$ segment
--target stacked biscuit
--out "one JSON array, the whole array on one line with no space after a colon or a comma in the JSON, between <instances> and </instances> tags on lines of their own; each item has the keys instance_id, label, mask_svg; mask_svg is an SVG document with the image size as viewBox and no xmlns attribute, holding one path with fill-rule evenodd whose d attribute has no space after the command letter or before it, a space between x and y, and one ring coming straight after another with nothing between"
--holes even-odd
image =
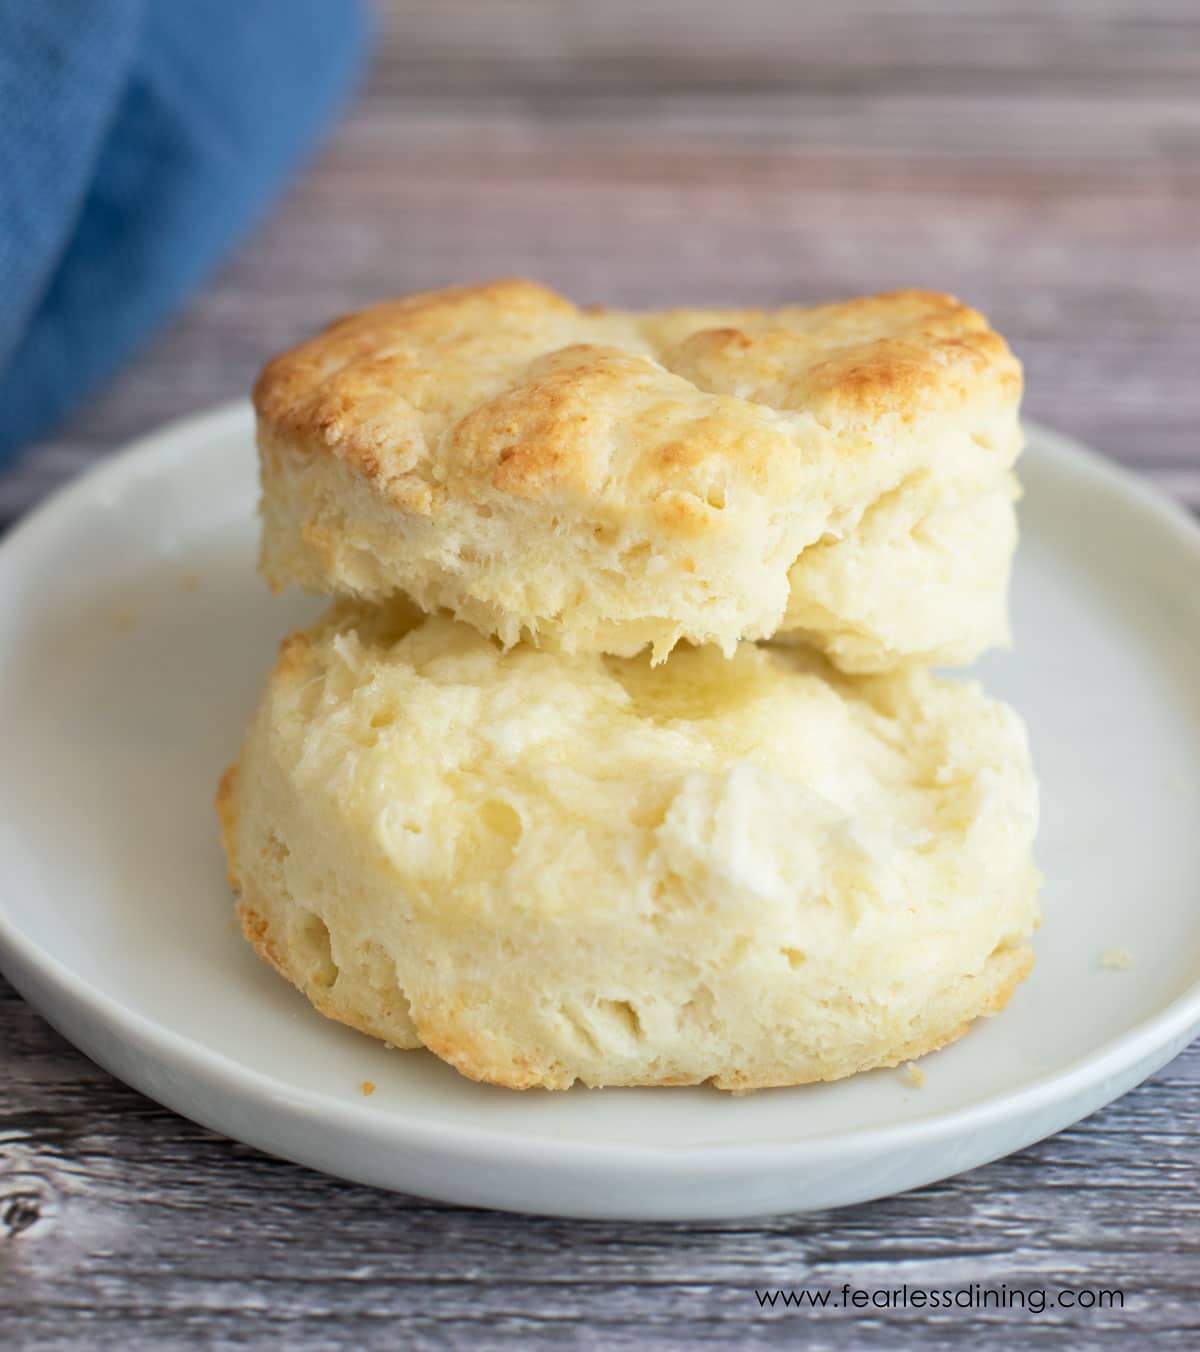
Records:
<instances>
[{"instance_id":1,"label":"stacked biscuit","mask_svg":"<svg viewBox=\"0 0 1200 1352\"><path fill-rule=\"evenodd\" d=\"M1020 719L973 684L931 675L930 664L961 664L1007 638L1006 591L1014 543L1020 366L981 315L942 295L908 292L801 310L584 311L534 283L510 281L415 296L352 315L267 366L255 389L263 489L263 570L274 587L293 582L338 597L323 620L287 640L219 801L229 867L246 936L319 1010L399 1047L424 1046L468 1076L512 1087L700 1083L738 1090L832 1078L921 1055L1002 1006L1029 969L1037 916L1036 789Z\"/></svg>"}]
</instances>

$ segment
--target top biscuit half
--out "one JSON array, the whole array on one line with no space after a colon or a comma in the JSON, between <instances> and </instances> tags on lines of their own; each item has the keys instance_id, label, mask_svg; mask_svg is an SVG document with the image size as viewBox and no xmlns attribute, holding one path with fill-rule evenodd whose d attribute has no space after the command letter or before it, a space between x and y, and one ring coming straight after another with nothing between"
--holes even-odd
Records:
<instances>
[{"instance_id":1,"label":"top biscuit half","mask_svg":"<svg viewBox=\"0 0 1200 1352\"><path fill-rule=\"evenodd\" d=\"M415 295L352 314L267 365L255 387L263 488L262 568L269 581L377 601L402 592L427 611L445 609L505 643L630 656L648 647L658 662L680 641L717 644L729 655L740 640L775 638L810 642L846 671L877 671L912 663L963 663L1007 639L1007 583L1016 534L1014 462L1020 450L1021 366L982 315L944 294L906 291L809 308L627 312L578 307L540 284L509 280Z\"/></svg>"}]
</instances>

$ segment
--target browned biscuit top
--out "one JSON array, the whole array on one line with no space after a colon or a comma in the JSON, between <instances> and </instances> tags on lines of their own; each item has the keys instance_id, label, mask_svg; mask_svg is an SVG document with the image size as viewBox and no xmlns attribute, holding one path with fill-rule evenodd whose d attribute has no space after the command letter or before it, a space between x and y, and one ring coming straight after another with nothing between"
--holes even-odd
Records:
<instances>
[{"instance_id":1,"label":"browned biscuit top","mask_svg":"<svg viewBox=\"0 0 1200 1352\"><path fill-rule=\"evenodd\" d=\"M815 307L773 310L687 309L641 313L581 308L530 280L503 280L410 296L352 314L269 363L255 386L254 401L266 439L335 457L370 480L402 511L428 516L446 495L568 502L599 497L652 506L657 526L667 535L702 533L720 511L730 482L769 497L793 493L807 426L837 435L849 458L862 453L864 433L955 414L969 401L1014 405L1020 394L1021 366L980 313L943 294L910 290Z\"/></svg>"}]
</instances>

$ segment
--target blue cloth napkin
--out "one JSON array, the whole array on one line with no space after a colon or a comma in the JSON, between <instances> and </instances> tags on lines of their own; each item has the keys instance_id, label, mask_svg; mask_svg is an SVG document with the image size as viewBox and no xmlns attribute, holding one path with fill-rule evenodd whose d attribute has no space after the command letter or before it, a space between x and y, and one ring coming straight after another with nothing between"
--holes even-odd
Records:
<instances>
[{"instance_id":1,"label":"blue cloth napkin","mask_svg":"<svg viewBox=\"0 0 1200 1352\"><path fill-rule=\"evenodd\" d=\"M0 0L0 464L22 445L41 436L134 352L247 229L314 143L352 87L368 47L369 13L361 0Z\"/></svg>"}]
</instances>

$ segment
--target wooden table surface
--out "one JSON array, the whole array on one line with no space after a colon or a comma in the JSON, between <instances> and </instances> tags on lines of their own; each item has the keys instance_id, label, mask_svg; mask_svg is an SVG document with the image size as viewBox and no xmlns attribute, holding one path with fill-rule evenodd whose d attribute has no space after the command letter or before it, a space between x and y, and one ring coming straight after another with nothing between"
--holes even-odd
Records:
<instances>
[{"instance_id":1,"label":"wooden table surface","mask_svg":"<svg viewBox=\"0 0 1200 1352\"><path fill-rule=\"evenodd\" d=\"M620 302L813 300L914 283L952 290L986 309L1027 363L1029 413L1142 470L1193 507L1200 504L1200 9L1194 0L1038 0L993 4L634 0L409 0L389 5L374 73L333 139L241 251L102 397L0 479L0 525L110 449L170 417L244 393L263 358L337 312L393 292L504 273L534 274L583 298ZM472 1213L336 1182L215 1137L123 1087L70 1048L0 980L0 1346L116 1348L269 1345L289 1347L792 1345L871 1348L1200 1347L1200 1048L1193 1047L1140 1089L1058 1137L953 1181L845 1212L738 1224L628 1226ZM754 1287L861 1286L1121 1287L1126 1308L1114 1311L761 1312Z\"/></svg>"}]
</instances>

